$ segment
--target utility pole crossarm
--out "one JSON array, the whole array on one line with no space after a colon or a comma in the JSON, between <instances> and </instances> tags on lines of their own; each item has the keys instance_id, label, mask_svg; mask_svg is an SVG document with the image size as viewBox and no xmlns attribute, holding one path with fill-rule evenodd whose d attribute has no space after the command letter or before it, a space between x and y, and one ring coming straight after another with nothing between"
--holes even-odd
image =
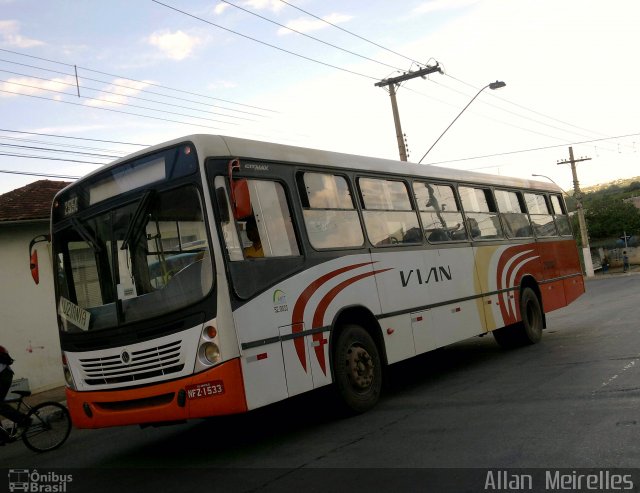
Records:
<instances>
[{"instance_id":1,"label":"utility pole crossarm","mask_svg":"<svg viewBox=\"0 0 640 493\"><path fill-rule=\"evenodd\" d=\"M438 63L434 66L428 66L422 69L412 72L411 71L400 76L395 77L386 79L383 80L374 84L377 87L382 87L387 86L393 84L397 84L404 81L412 79L416 77L422 77L429 74L437 72L443 73Z\"/></svg>"}]
</instances>

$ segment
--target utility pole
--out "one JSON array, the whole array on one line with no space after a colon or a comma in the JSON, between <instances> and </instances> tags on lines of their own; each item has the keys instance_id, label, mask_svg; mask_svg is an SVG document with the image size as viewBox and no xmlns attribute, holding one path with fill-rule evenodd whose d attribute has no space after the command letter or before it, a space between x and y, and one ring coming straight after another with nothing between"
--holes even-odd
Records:
<instances>
[{"instance_id":1,"label":"utility pole","mask_svg":"<svg viewBox=\"0 0 640 493\"><path fill-rule=\"evenodd\" d=\"M576 201L576 207L578 215L585 268L585 273L587 277L594 277L594 272L589 243L586 221L584 215L584 210L582 201L583 195L580 189L577 174L576 163L584 161L591 160L591 158L584 157L575 160L572 147L569 147L569 155L570 157L568 161L558 161L557 165L564 164L571 164L574 188L574 197Z\"/></svg>"},{"instance_id":2,"label":"utility pole","mask_svg":"<svg viewBox=\"0 0 640 493\"><path fill-rule=\"evenodd\" d=\"M416 77L423 77L426 75L436 72L442 73L438 63L434 66L427 66L424 68L413 72L409 72L397 77L382 80L374 84L377 87L382 87L389 86L389 95L390 95L396 134L400 157L400 161L407 161L407 152L401 127L398 107L396 99L396 89L401 82L412 79Z\"/></svg>"}]
</instances>

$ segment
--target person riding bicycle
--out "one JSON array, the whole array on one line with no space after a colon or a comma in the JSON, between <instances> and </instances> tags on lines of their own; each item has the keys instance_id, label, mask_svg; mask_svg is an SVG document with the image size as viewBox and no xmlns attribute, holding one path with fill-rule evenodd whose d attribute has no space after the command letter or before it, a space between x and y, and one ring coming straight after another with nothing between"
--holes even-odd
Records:
<instances>
[{"instance_id":1,"label":"person riding bicycle","mask_svg":"<svg viewBox=\"0 0 640 493\"><path fill-rule=\"evenodd\" d=\"M20 426L24 425L28 423L28 417L18 411L10 405L4 402L4 400L11 386L14 374L10 366L14 361L4 347L0 345L0 415L16 423Z\"/></svg>"}]
</instances>

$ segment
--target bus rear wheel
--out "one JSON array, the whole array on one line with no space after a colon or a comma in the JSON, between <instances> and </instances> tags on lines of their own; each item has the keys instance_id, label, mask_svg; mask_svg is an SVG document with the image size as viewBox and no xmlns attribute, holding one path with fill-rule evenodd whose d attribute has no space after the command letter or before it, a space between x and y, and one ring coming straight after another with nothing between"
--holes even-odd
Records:
<instances>
[{"instance_id":1,"label":"bus rear wheel","mask_svg":"<svg viewBox=\"0 0 640 493\"><path fill-rule=\"evenodd\" d=\"M382 364L378 349L370 334L364 329L357 325L346 325L337 337L333 357L335 385L339 399L340 408L349 414L357 414L365 412L375 406L379 399L382 387Z\"/></svg>"},{"instance_id":2,"label":"bus rear wheel","mask_svg":"<svg viewBox=\"0 0 640 493\"><path fill-rule=\"evenodd\" d=\"M522 321L518 323L493 331L494 338L499 345L506 348L511 348L535 344L541 340L544 323L544 317L539 298L531 288L525 287L522 292L520 299L520 310Z\"/></svg>"}]
</instances>

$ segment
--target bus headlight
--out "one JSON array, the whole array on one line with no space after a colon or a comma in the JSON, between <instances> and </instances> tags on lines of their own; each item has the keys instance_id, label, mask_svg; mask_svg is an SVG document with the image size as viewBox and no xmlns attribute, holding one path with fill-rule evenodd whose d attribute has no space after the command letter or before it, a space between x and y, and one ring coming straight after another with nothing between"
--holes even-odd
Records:
<instances>
[{"instance_id":1,"label":"bus headlight","mask_svg":"<svg viewBox=\"0 0 640 493\"><path fill-rule=\"evenodd\" d=\"M75 383L71 372L68 366L66 355L62 352L62 360L63 372L67 386L72 390L76 390Z\"/></svg>"},{"instance_id":2,"label":"bus headlight","mask_svg":"<svg viewBox=\"0 0 640 493\"><path fill-rule=\"evenodd\" d=\"M212 364L215 364L219 362L221 358L220 351L219 347L215 343L211 342L206 342L200 346L201 355L207 361Z\"/></svg>"}]
</instances>

